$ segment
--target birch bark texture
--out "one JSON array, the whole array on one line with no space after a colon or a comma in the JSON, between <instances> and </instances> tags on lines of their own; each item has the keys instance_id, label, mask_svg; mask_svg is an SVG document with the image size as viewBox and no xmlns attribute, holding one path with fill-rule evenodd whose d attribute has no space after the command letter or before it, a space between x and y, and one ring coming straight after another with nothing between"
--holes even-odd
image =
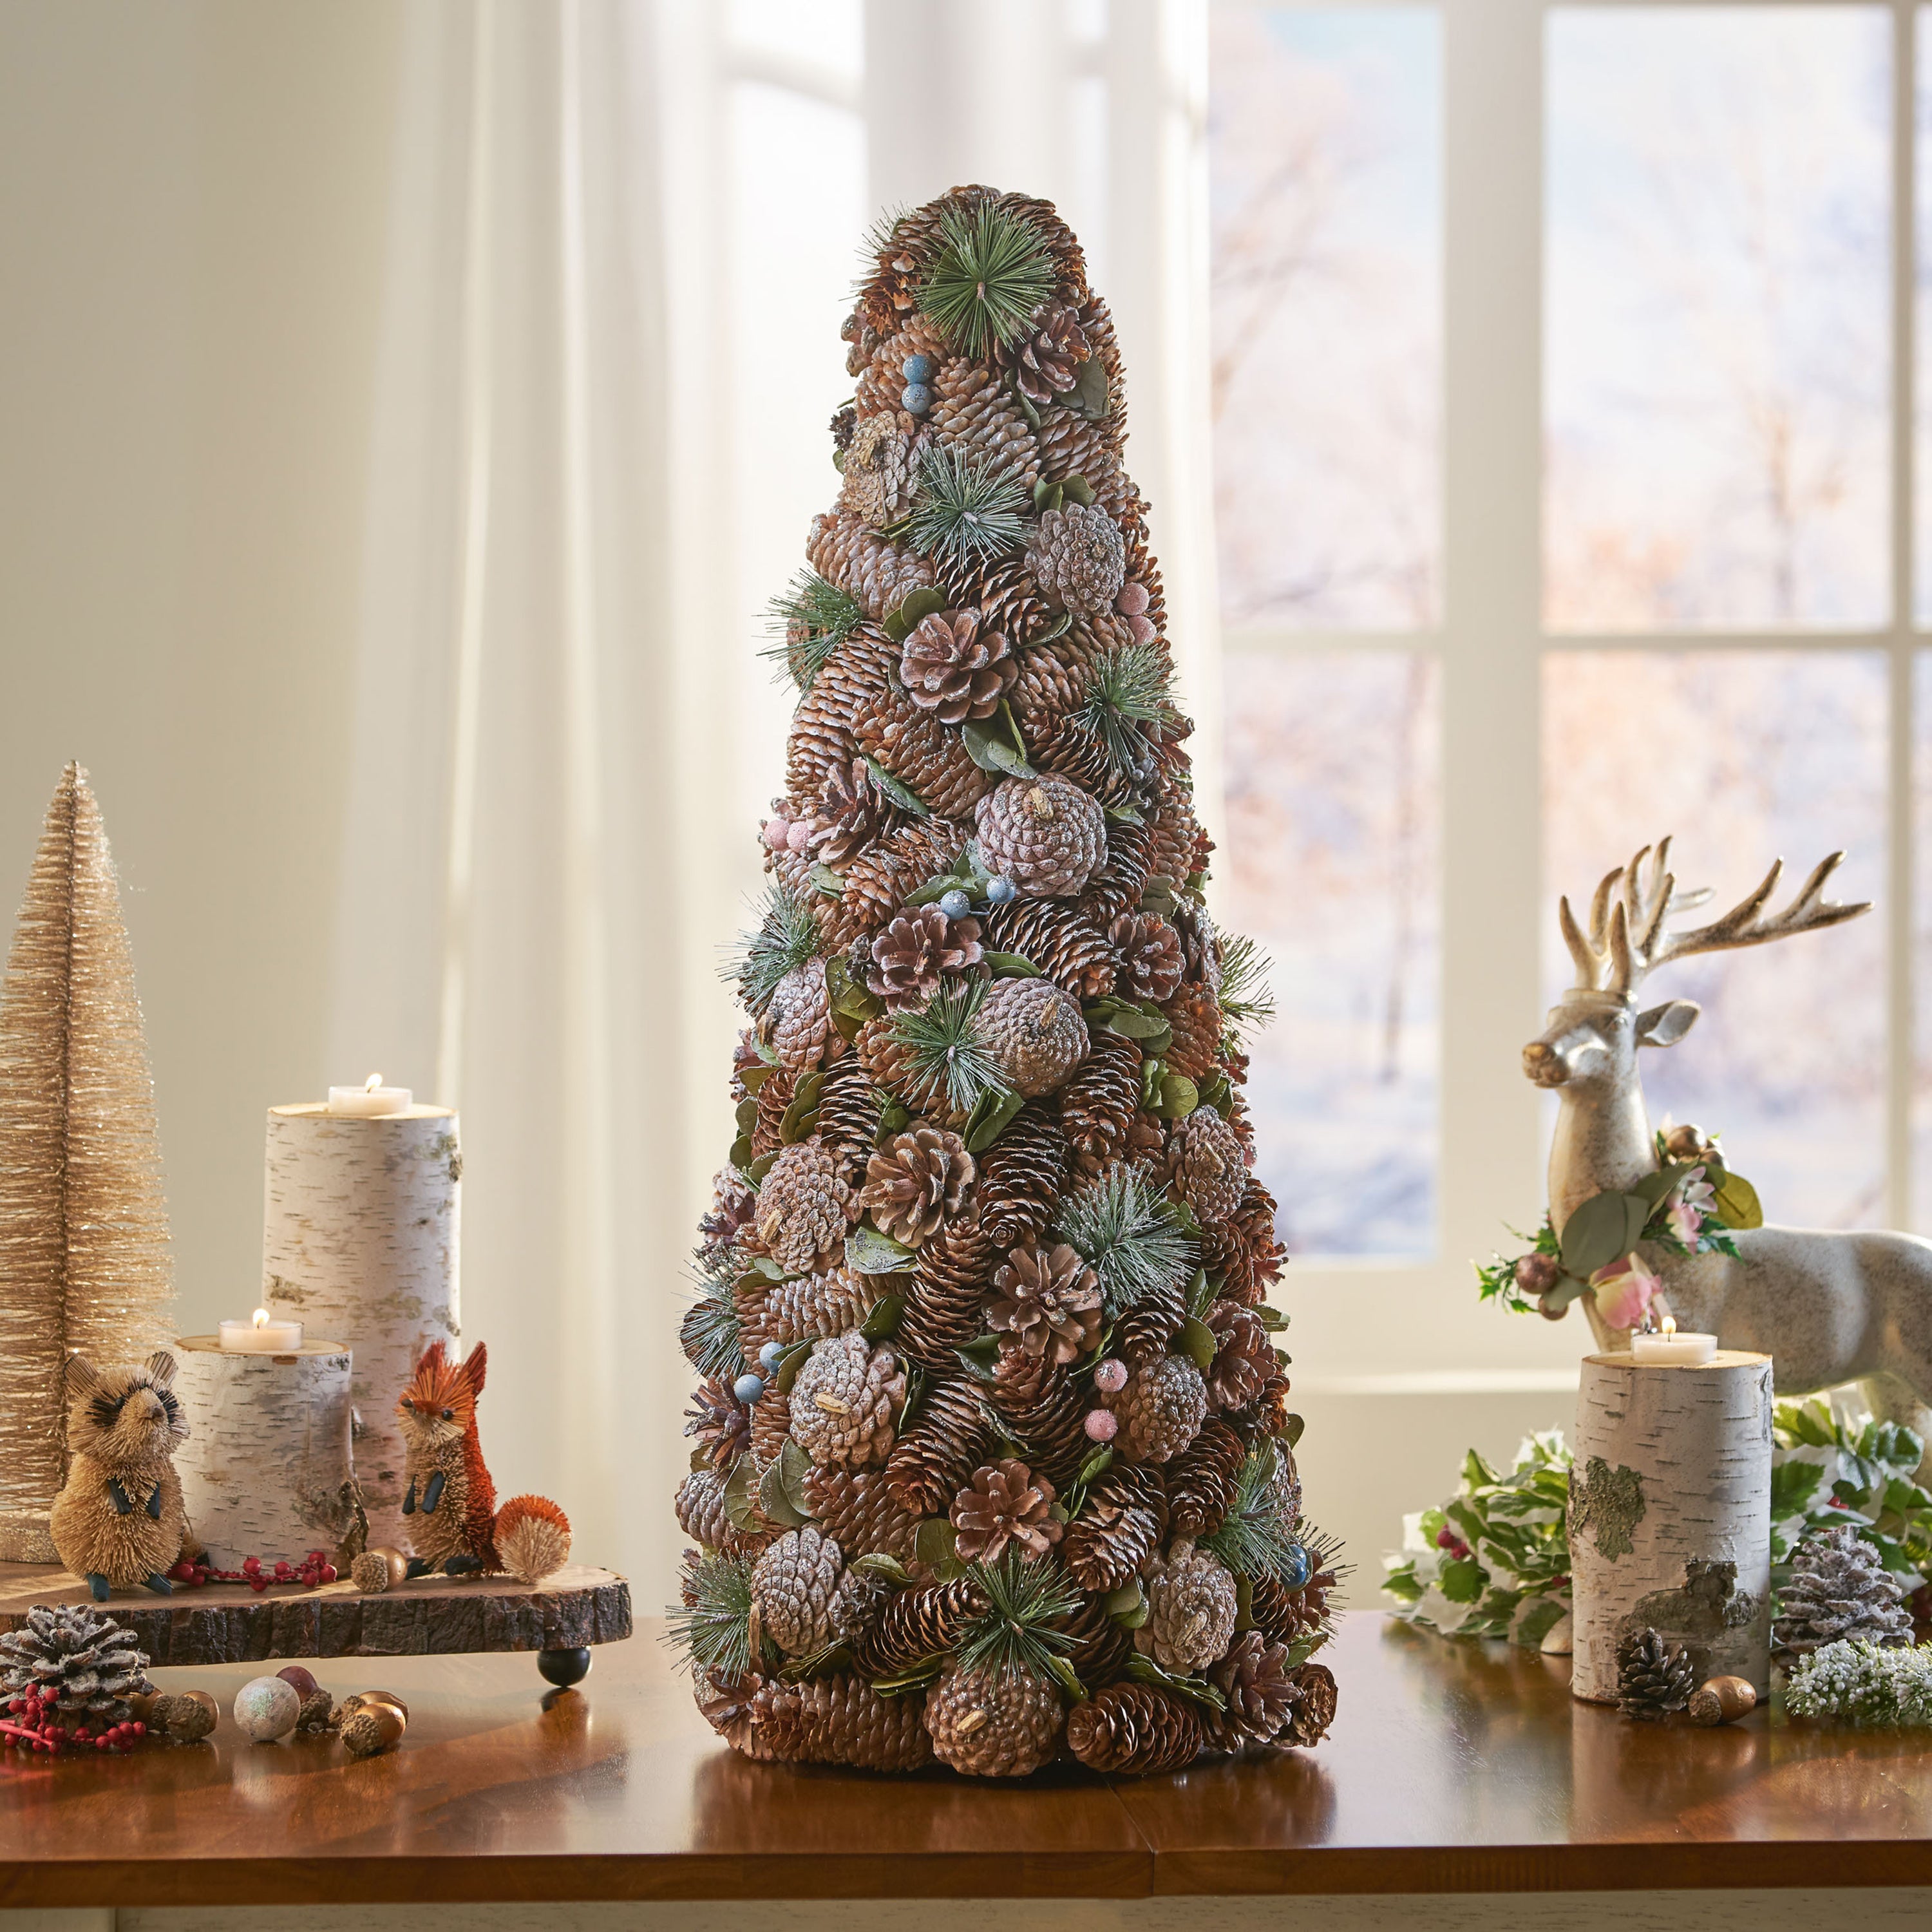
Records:
<instances>
[{"instance_id":1,"label":"birch bark texture","mask_svg":"<svg viewBox=\"0 0 1932 1932\"><path fill-rule=\"evenodd\" d=\"M1771 1358L1760 1354L1723 1350L1701 1366L1637 1365L1628 1352L1587 1354L1582 1362L1568 1518L1574 1604L1573 1694L1580 1700L1612 1702L1617 1696L1617 1651L1628 1634L1648 1627L1688 1648L1701 1678L1727 1673L1748 1678L1762 1696L1768 1689L1772 1381Z\"/></svg>"},{"instance_id":2,"label":"birch bark texture","mask_svg":"<svg viewBox=\"0 0 1932 1932\"><path fill-rule=\"evenodd\" d=\"M189 1523L215 1568L232 1570L251 1554L271 1568L278 1558L297 1564L312 1550L322 1549L344 1572L367 1541L352 1451L351 1352L338 1342L308 1339L297 1353L278 1354L224 1352L214 1335L178 1340L176 1392L187 1408L192 1432L175 1457Z\"/></svg>"},{"instance_id":3,"label":"birch bark texture","mask_svg":"<svg viewBox=\"0 0 1932 1932\"><path fill-rule=\"evenodd\" d=\"M394 1408L423 1351L439 1340L455 1349L460 1336L459 1287L461 1159L458 1116L451 1109L418 1105L393 1114L368 1118L332 1114L319 1102L270 1108L266 1136L263 1304L300 1317L314 1334L334 1338L352 1354L353 1456L370 1540L395 1546L404 1543L404 1449Z\"/></svg>"}]
</instances>

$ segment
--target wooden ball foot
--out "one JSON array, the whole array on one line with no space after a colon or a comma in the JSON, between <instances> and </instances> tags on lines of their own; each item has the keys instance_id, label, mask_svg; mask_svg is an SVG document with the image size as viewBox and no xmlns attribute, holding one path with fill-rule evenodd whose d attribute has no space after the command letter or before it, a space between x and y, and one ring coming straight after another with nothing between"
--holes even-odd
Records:
<instances>
[{"instance_id":1,"label":"wooden ball foot","mask_svg":"<svg viewBox=\"0 0 1932 1932\"><path fill-rule=\"evenodd\" d=\"M566 1688L579 1682L589 1673L592 1663L591 1652L588 1648L542 1650L536 1654L539 1673L548 1682L560 1688Z\"/></svg>"}]
</instances>

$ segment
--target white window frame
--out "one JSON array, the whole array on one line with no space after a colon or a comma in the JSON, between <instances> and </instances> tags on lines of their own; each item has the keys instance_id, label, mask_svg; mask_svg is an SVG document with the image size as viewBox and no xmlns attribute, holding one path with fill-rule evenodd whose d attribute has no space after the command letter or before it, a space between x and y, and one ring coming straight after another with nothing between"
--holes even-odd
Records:
<instances>
[{"instance_id":1,"label":"white window frame","mask_svg":"<svg viewBox=\"0 0 1932 1932\"><path fill-rule=\"evenodd\" d=\"M1538 1095L1521 1073L1520 1048L1543 1025L1544 928L1540 680L1545 654L1570 650L1883 650L1889 666L1887 970L1886 1214L1891 1226L1912 1226L1913 657L1928 640L1912 624L1916 11L1910 0L1885 0L1892 20L1890 621L1872 629L1550 632L1542 616L1544 154L1546 16L1562 0L1437 0L1442 52L1442 605L1440 623L1428 632L1335 632L1224 626L1222 651L1297 653L1412 649L1433 652L1440 664L1442 778L1439 1132L1434 1258L1425 1263L1299 1262L1291 1268L1296 1352L1320 1367L1302 1387L1359 1393L1534 1388L1574 1373L1577 1326L1505 1319L1477 1306L1470 1266L1542 1216L1544 1150ZM1872 5L1874 0L1714 0L1718 4ZM1713 0L1588 0L1594 6L1709 4ZM1311 12L1378 1L1307 0ZM1214 4L1292 4L1294 0L1214 0Z\"/></svg>"}]
</instances>

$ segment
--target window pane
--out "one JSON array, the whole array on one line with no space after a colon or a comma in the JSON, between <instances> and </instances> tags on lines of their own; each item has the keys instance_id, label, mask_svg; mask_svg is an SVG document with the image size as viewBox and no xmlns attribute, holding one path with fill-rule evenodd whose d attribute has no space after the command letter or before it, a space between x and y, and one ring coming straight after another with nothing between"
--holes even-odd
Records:
<instances>
[{"instance_id":1,"label":"window pane","mask_svg":"<svg viewBox=\"0 0 1932 1932\"><path fill-rule=\"evenodd\" d=\"M1211 10L1212 339L1216 509L1223 612L1230 623L1300 628L1406 629L1434 623L1439 602L1440 142L1438 22L1432 9L1324 10L1226 6Z\"/></svg>"},{"instance_id":2,"label":"window pane","mask_svg":"<svg viewBox=\"0 0 1932 1932\"><path fill-rule=\"evenodd\" d=\"M1282 1204L1277 1234L1292 1252L1418 1259L1429 1256L1435 1240L1438 1046L1438 704L1436 662L1422 653L1381 650L1342 653L1232 652L1225 663L1226 828L1217 874L1216 915L1272 956L1278 1018L1255 1042L1249 1094L1258 1130L1262 1175Z\"/></svg>"},{"instance_id":3,"label":"window pane","mask_svg":"<svg viewBox=\"0 0 1932 1932\"><path fill-rule=\"evenodd\" d=\"M1912 944L1914 1044L1915 1047L1912 1100L1912 1156L1910 1224L1918 1233L1932 1232L1932 652L1920 651L1914 656L1912 741L1913 891Z\"/></svg>"},{"instance_id":4,"label":"window pane","mask_svg":"<svg viewBox=\"0 0 1932 1932\"><path fill-rule=\"evenodd\" d=\"M1546 985L1552 1003L1574 978L1557 928L1556 895L1586 904L1598 879L1646 841L1675 832L1672 868L1683 888L1714 887L1714 902L1685 916L1701 924L1742 898L1780 854L1789 866L1775 904L1784 904L1817 860L1840 847L1850 852L1832 892L1844 901L1880 898L1886 877L1887 668L1880 652L1698 652L1674 655L1618 650L1550 653L1544 677ZM1646 1052L1640 1060L1652 1126L1670 1117L1722 1132L1726 1155L1758 1188L1768 1220L1790 1225L1880 1226L1884 1208L1885 930L1876 915L1758 949L1693 958L1662 970L1643 998L1692 999L1704 1010L1690 1035L1670 1050Z\"/></svg>"},{"instance_id":5,"label":"window pane","mask_svg":"<svg viewBox=\"0 0 1932 1932\"><path fill-rule=\"evenodd\" d=\"M1932 6L1916 9L1915 96L1915 293L1914 328L1916 377L1914 389L1914 616L1920 627L1932 622L1932 396L1927 387L1932 377Z\"/></svg>"},{"instance_id":6,"label":"window pane","mask_svg":"<svg viewBox=\"0 0 1932 1932\"><path fill-rule=\"evenodd\" d=\"M1880 625L1888 620L1888 23L1876 6L1562 8L1550 16L1548 41L1546 332L1546 615L1553 628L1588 629Z\"/></svg>"}]
</instances>

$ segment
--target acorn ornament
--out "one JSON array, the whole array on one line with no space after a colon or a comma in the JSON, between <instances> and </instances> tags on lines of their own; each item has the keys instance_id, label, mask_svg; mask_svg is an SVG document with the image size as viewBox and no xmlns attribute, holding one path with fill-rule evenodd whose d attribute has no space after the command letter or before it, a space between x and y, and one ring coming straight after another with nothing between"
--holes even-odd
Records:
<instances>
[{"instance_id":1,"label":"acorn ornament","mask_svg":"<svg viewBox=\"0 0 1932 1932\"><path fill-rule=\"evenodd\" d=\"M400 1550L389 1546L370 1546L354 1558L349 1575L356 1589L365 1594L380 1594L399 1586L408 1578L408 1557Z\"/></svg>"},{"instance_id":2,"label":"acorn ornament","mask_svg":"<svg viewBox=\"0 0 1932 1932\"><path fill-rule=\"evenodd\" d=\"M1691 1696L1686 1709L1692 1721L1701 1726L1712 1726L1733 1721L1751 1712L1757 1702L1755 1688L1748 1678L1730 1674L1707 1680Z\"/></svg>"},{"instance_id":3,"label":"acorn ornament","mask_svg":"<svg viewBox=\"0 0 1932 1932\"><path fill-rule=\"evenodd\" d=\"M406 1703L393 1693L374 1690L355 1694L337 1707L331 1720L350 1756L358 1758L374 1756L395 1747L406 1732L409 1715Z\"/></svg>"}]
</instances>

